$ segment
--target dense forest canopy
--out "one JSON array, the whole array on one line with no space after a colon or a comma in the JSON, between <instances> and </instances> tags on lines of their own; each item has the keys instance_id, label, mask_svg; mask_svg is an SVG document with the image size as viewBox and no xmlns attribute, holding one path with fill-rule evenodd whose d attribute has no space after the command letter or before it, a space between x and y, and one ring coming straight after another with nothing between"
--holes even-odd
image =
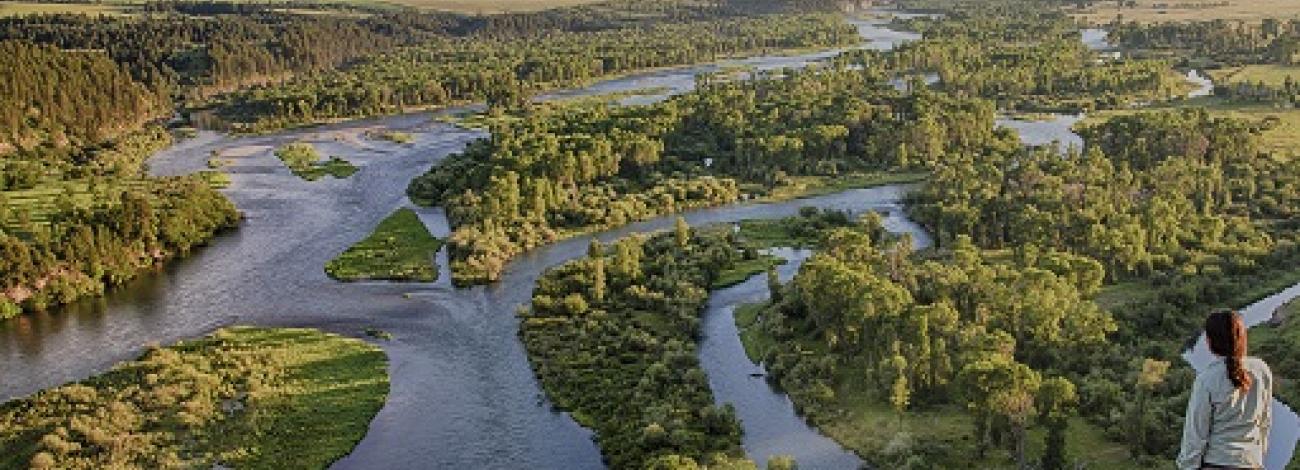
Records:
<instances>
[{"instance_id":1,"label":"dense forest canopy","mask_svg":"<svg viewBox=\"0 0 1300 470\"><path fill-rule=\"evenodd\" d=\"M1014 137L993 130L994 109L987 102L961 99L921 89L909 94L896 90L877 71L842 69L786 71L751 80L704 79L697 91L654 105L617 108L589 107L534 110L502 128L413 181L408 192L416 200L445 206L455 230L450 240L454 280L461 284L496 280L505 262L524 250L571 233L621 225L659 214L734 201L742 197L741 184L756 184L760 189L778 186L790 175L835 175L854 171L929 168L945 155L979 151L989 146L1012 147Z\"/></svg>"}]
</instances>

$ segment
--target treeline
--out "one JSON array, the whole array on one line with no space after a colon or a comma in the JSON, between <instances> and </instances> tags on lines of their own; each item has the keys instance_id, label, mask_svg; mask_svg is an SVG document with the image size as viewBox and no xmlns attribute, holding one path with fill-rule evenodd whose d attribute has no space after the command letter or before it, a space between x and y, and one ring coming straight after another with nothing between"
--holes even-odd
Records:
<instances>
[{"instance_id":1,"label":"treeline","mask_svg":"<svg viewBox=\"0 0 1300 470\"><path fill-rule=\"evenodd\" d=\"M1259 23L1219 20L1141 24L1136 22L1126 23L1119 22L1107 26L1110 40L1122 48L1136 53L1166 56L1179 60L1181 66L1217 68L1227 66L1267 63L1293 65L1300 63L1300 21L1271 18L1266 18Z\"/></svg>"},{"instance_id":2,"label":"treeline","mask_svg":"<svg viewBox=\"0 0 1300 470\"><path fill-rule=\"evenodd\" d=\"M757 327L769 346L759 354L769 373L793 399L803 416L817 426L841 419L843 402L864 400L889 406L897 413L962 409L972 417L971 439L947 437L933 443L921 437L902 437L887 445L880 443L865 457L874 465L896 468L948 468L984 460L991 449L1006 449L1019 467L1065 468L1065 435L1080 403L1077 384L1106 350L1107 337L1117 326L1108 314L1089 299L1105 278L1103 266L1087 258L1056 251L1019 251L1013 254L983 252L963 237L945 251L914 257L909 237L891 241L882 239L878 220L866 219L858 227L833 229L824 233L819 252L806 262L789 285L773 284L772 303L759 313ZM1027 444L1029 428L1045 429L1050 437L1036 462L1031 462Z\"/></svg>"},{"instance_id":3,"label":"treeline","mask_svg":"<svg viewBox=\"0 0 1300 470\"><path fill-rule=\"evenodd\" d=\"M694 463L729 468L723 464L740 460L729 456L744 456L740 448L741 428L730 406L716 407L705 372L700 368L697 349L701 313L708 297L707 289L723 270L729 269L746 255L725 230L692 230L681 219L675 232L649 236L629 236L608 247L593 243L587 256L549 270L539 279L531 310L522 312L521 337L538 378L556 408L569 411L580 424L593 430L606 462L615 469L669 468L698 468Z\"/></svg>"},{"instance_id":4,"label":"treeline","mask_svg":"<svg viewBox=\"0 0 1300 470\"><path fill-rule=\"evenodd\" d=\"M101 51L120 66L107 73L104 63L95 65L94 78L106 78L81 84L67 77L55 117L69 109L83 110L88 118L75 121L79 128L95 128L105 108L127 116L112 122L130 131L169 108L174 97L193 109L213 104L214 96L253 86L276 86L306 75L305 83L286 92L296 96L319 83L315 76L403 46L423 45L436 56L401 65L403 74L418 65L434 67L420 76L450 89L451 99L483 99L485 95L462 91L436 74L452 70L441 66L442 54L487 52L481 62L494 63L492 48L521 45L508 39L544 37L555 33L648 30L686 23L697 29L711 22L765 14L828 10L832 2L821 0L795 1L743 0L703 3L668 0L637 0L503 15L481 16L375 9L351 15L343 5L313 5L321 14L299 14L285 9L298 4L231 4L227 2L163 2L146 4L146 14L125 16L60 14L0 17L0 39L24 40L69 51ZM642 66L676 65L743 51L845 43L851 30L841 23L835 31L811 31L830 37L773 39L782 34L759 31L781 26L779 21L768 21L740 31L726 25L667 44L663 35L683 32L679 25L638 49L642 54L675 54L679 57L644 60ZM38 84L58 78L68 64L35 64L23 57L24 63L5 64L5 71L22 71L5 83ZM2 118L0 131L25 137L53 132L20 119L31 107L18 100ZM380 105L445 104L441 99L426 93L405 96L393 103L388 95L408 91L380 90ZM222 107L223 114L244 116L255 112L268 113L267 119L293 119L277 102L264 107L235 113L231 105ZM97 99L96 90L115 86L122 91L111 99L131 102L129 106L94 106L115 101ZM119 75L126 71L150 98L139 104ZM362 109L321 114L356 116L375 112L370 102L350 103ZM637 68L633 59L617 66L606 64L605 74ZM731 35L731 45L710 45L710 35ZM482 73L474 58L460 58L458 66ZM352 82L329 87L333 92L350 94L356 83ZM447 42L481 43L471 52ZM750 33L757 33L755 43L735 43ZM354 80L377 80L393 77L345 76ZM532 60L545 62L559 59L532 55ZM412 60L412 56L399 54L395 60ZM364 86L383 89L383 84L368 83ZM25 99L27 92L8 95ZM533 79L523 70L519 79ZM245 104L248 96L233 100Z\"/></svg>"},{"instance_id":5,"label":"treeline","mask_svg":"<svg viewBox=\"0 0 1300 470\"><path fill-rule=\"evenodd\" d=\"M1288 74L1280 85L1271 85L1262 81L1254 82L1244 81L1222 84L1215 84L1214 95L1240 102L1272 104L1281 104L1287 106L1294 107L1300 104L1300 74L1294 77Z\"/></svg>"},{"instance_id":6,"label":"treeline","mask_svg":"<svg viewBox=\"0 0 1300 470\"><path fill-rule=\"evenodd\" d=\"M460 285L495 281L507 261L524 250L572 233L619 225L661 214L722 203L781 185L791 175L835 175L856 170L879 170L932 167L947 155L979 151L988 146L1015 147L1013 134L993 131L994 108L986 101L958 99L924 90L902 94L872 70L834 70L784 71L778 76L739 81L702 77L698 90L656 105L631 107L541 107L493 130L492 134L413 181L407 191L414 201L445 206L454 228L450 243L453 279Z\"/></svg>"},{"instance_id":7,"label":"treeline","mask_svg":"<svg viewBox=\"0 0 1300 470\"><path fill-rule=\"evenodd\" d=\"M432 40L417 46L395 50L335 73L300 80L281 86L255 89L235 94L218 108L218 114L240 130L261 131L324 119L373 115L400 111L406 108L483 101L492 106L522 106L538 91L582 85L594 79L637 70L712 61L724 57L777 50L844 45L859 40L854 30L840 19L829 15L781 15L707 20L589 32L554 32L541 37L459 38Z\"/></svg>"},{"instance_id":8,"label":"treeline","mask_svg":"<svg viewBox=\"0 0 1300 470\"><path fill-rule=\"evenodd\" d=\"M134 79L127 69L112 60L104 53L95 51L64 51L52 46L35 44L27 41L0 40L0 155L39 155L49 149L79 148L99 143L139 129L147 121L168 112L168 96Z\"/></svg>"}]
</instances>

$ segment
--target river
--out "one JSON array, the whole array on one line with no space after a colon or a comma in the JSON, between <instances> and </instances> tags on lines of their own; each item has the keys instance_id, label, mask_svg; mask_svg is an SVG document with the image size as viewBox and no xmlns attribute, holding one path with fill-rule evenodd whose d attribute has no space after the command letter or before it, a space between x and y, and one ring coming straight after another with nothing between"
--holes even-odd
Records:
<instances>
[{"instance_id":1,"label":"river","mask_svg":"<svg viewBox=\"0 0 1300 470\"><path fill-rule=\"evenodd\" d=\"M498 284L468 289L452 289L444 251L440 256L441 280L430 284L338 283L323 274L324 263L362 237L392 210L410 204L403 193L408 180L484 134L440 123L424 113L352 121L264 136L240 137L204 132L153 157L148 164L155 175L183 174L205 169L211 151L229 160L232 184L225 192L246 216L241 228L218 237L188 258L170 263L157 274L144 276L102 298L88 299L54 312L22 316L0 324L0 401L93 375L141 353L148 345L169 343L230 325L309 326L356 337L368 326L390 331L395 339L380 343L390 358L390 397L353 453L336 463L335 468L603 468L590 432L548 406L517 338L516 307L529 301L535 281L546 268L584 255L590 236L574 238L530 252L514 261ZM851 191L793 202L728 206L684 214L693 225L794 215L804 205L859 211L899 206L906 189L893 186ZM341 156L361 168L349 179L305 182L292 175L271 152L276 146L299 140L313 142L323 154ZM718 64L657 71L598 84L583 91L587 94L629 91L670 82L686 88L698 73L718 68ZM831 56L835 50L809 54L746 59L741 62L763 68L798 67ZM636 232L671 227L672 215L594 235L606 242ZM867 40L893 41L904 36L866 20L854 22ZM399 129L416 137L411 146L367 139L366 131ZM439 209L419 209L422 217L437 237L448 234L447 222Z\"/></svg>"},{"instance_id":2,"label":"river","mask_svg":"<svg viewBox=\"0 0 1300 470\"><path fill-rule=\"evenodd\" d=\"M27 315L0 323L0 401L90 376L137 355L147 346L198 336L227 325L308 326L357 337L369 326L392 332L394 339L378 343L387 351L392 385L389 398L358 447L334 468L603 468L590 432L549 407L517 338L516 307L529 301L535 281L547 268L584 255L591 237L610 242L629 233L670 228L675 216L666 216L593 235L573 238L529 252L512 262L500 283L468 289L451 288L445 250L439 254L440 281L426 284L338 283L323 274L324 263L362 237L393 209L410 205L403 192L409 179L484 134L442 124L425 113L359 120L256 137L237 137L205 131L151 158L151 171L162 176L204 170L211 151L231 160L232 186L224 191L246 216L241 228L221 236L189 258L173 262L154 275L143 276L102 298L84 300L55 312ZM735 380L736 374L713 372L718 360L744 371L756 368L735 346L734 322L715 308L757 294L753 280L716 295L710 306L702 354L718 399L735 403L746 430L745 447L755 458L776 454L796 454L807 468L856 468L856 458L803 424L785 397L759 380ZM888 228L912 232L920 244L929 239L899 211L906 186L883 186L782 203L736 205L685 213L691 225L791 216L804 206L860 211L889 211ZM762 57L656 71L602 82L578 91L552 94L551 98L656 88L660 93L630 97L648 101L690 90L696 74L735 65L767 69L805 66L838 53L839 49L799 55ZM346 158L362 169L349 179L305 182L290 174L271 152L280 145L301 140L313 142L322 153ZM871 48L887 48L919 36L884 28L880 20L852 20ZM399 129L416 137L410 146L368 139L366 131ZM436 237L450 231L440 208L417 210ZM1059 126L1041 131L1044 136L1062 135ZM781 269L788 277L798 261Z\"/></svg>"}]
</instances>

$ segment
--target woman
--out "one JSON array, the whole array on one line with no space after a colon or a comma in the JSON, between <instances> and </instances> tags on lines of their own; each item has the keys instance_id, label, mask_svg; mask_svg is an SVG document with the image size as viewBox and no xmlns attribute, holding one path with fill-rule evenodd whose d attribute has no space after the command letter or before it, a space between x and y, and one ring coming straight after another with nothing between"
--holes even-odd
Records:
<instances>
[{"instance_id":1,"label":"woman","mask_svg":"<svg viewBox=\"0 0 1300 470\"><path fill-rule=\"evenodd\" d=\"M1267 365L1257 358L1246 357L1247 345L1246 328L1240 316L1234 311L1220 310L1212 313L1205 322L1205 335L1210 351L1217 357L1197 375L1189 402L1181 451L1177 462L1179 470L1222 469L1262 469L1271 425L1272 374Z\"/></svg>"}]
</instances>

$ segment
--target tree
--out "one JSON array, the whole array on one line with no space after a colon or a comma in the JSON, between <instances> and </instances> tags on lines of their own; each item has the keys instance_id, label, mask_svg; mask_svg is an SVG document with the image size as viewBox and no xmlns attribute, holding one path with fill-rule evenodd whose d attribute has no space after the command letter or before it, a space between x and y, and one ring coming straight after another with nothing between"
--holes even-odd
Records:
<instances>
[{"instance_id":1,"label":"tree","mask_svg":"<svg viewBox=\"0 0 1300 470\"><path fill-rule=\"evenodd\" d=\"M890 398L890 402L896 413L900 422L910 402L910 397L911 393L906 375L900 374L895 378L891 389Z\"/></svg>"},{"instance_id":2,"label":"tree","mask_svg":"<svg viewBox=\"0 0 1300 470\"><path fill-rule=\"evenodd\" d=\"M1039 412L1039 421L1047 427L1048 433L1045 440L1045 448L1041 461L1041 465L1044 470L1062 470L1066 468L1067 461L1065 442L1070 417L1074 414L1078 401L1078 396L1072 382L1062 377L1054 377L1044 381L1039 391L1036 405Z\"/></svg>"}]
</instances>

